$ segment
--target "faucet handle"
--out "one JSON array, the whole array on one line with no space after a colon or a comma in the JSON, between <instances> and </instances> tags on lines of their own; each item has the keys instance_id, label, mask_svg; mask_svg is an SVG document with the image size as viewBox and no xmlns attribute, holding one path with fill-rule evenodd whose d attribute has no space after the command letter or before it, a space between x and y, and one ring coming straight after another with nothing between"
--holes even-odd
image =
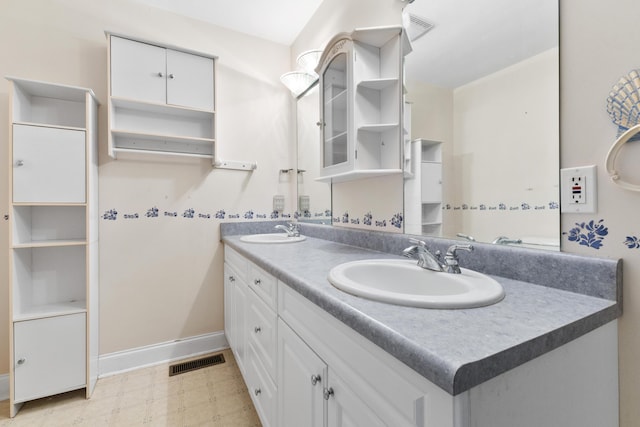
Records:
<instances>
[{"instance_id":1,"label":"faucet handle","mask_svg":"<svg viewBox=\"0 0 640 427\"><path fill-rule=\"evenodd\" d=\"M474 250L474 246L469 244L454 244L449 247L446 254L446 257L450 257L457 258L457 251L460 250L471 252Z\"/></svg>"},{"instance_id":2,"label":"faucet handle","mask_svg":"<svg viewBox=\"0 0 640 427\"><path fill-rule=\"evenodd\" d=\"M424 248L426 248L426 244L424 241L414 238L409 238L409 242L415 244Z\"/></svg>"}]
</instances>

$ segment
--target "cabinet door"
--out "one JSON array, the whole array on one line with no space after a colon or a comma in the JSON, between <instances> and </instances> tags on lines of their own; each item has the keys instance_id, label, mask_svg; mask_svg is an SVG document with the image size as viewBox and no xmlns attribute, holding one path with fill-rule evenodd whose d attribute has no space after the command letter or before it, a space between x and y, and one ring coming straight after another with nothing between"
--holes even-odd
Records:
<instances>
[{"instance_id":1,"label":"cabinet door","mask_svg":"<svg viewBox=\"0 0 640 427\"><path fill-rule=\"evenodd\" d=\"M279 318L278 326L278 427L324 427L325 408L323 394L323 387L327 377L327 366L286 323Z\"/></svg>"},{"instance_id":2,"label":"cabinet door","mask_svg":"<svg viewBox=\"0 0 640 427\"><path fill-rule=\"evenodd\" d=\"M166 55L167 65L167 104L182 106L212 111L214 110L214 59L178 51L167 49Z\"/></svg>"},{"instance_id":3,"label":"cabinet door","mask_svg":"<svg viewBox=\"0 0 640 427\"><path fill-rule=\"evenodd\" d=\"M421 198L422 202L440 202L442 199L442 167L441 163L428 163L426 162L421 164Z\"/></svg>"},{"instance_id":4,"label":"cabinet door","mask_svg":"<svg viewBox=\"0 0 640 427\"><path fill-rule=\"evenodd\" d=\"M14 358L15 362L14 371L14 396L17 403L84 387L86 386L86 322L84 313L19 322L14 323Z\"/></svg>"},{"instance_id":5,"label":"cabinet door","mask_svg":"<svg viewBox=\"0 0 640 427\"><path fill-rule=\"evenodd\" d=\"M85 135L84 131L24 125L13 125L13 202L41 202L84 203L86 180Z\"/></svg>"},{"instance_id":6,"label":"cabinet door","mask_svg":"<svg viewBox=\"0 0 640 427\"><path fill-rule=\"evenodd\" d=\"M224 330L227 341L232 349L235 349L236 345L236 338L237 326L235 323L236 312L235 301L235 292L234 292L236 277L231 267L226 262L224 265Z\"/></svg>"},{"instance_id":7,"label":"cabinet door","mask_svg":"<svg viewBox=\"0 0 640 427\"><path fill-rule=\"evenodd\" d=\"M166 103L166 49L148 44L112 36L111 41L111 96L162 104Z\"/></svg>"},{"instance_id":8,"label":"cabinet door","mask_svg":"<svg viewBox=\"0 0 640 427\"><path fill-rule=\"evenodd\" d=\"M326 168L349 162L350 149L348 134L349 119L348 106L347 75L347 53L339 53L330 62L322 74L322 131L323 141L322 166Z\"/></svg>"},{"instance_id":9,"label":"cabinet door","mask_svg":"<svg viewBox=\"0 0 640 427\"><path fill-rule=\"evenodd\" d=\"M328 407L327 411L328 417L327 427L357 427L361 426L374 427L383 427L387 425L379 418L375 414L364 402L360 397L361 394L350 388L348 384L334 370L330 370L329 374L330 394L328 396Z\"/></svg>"}]
</instances>

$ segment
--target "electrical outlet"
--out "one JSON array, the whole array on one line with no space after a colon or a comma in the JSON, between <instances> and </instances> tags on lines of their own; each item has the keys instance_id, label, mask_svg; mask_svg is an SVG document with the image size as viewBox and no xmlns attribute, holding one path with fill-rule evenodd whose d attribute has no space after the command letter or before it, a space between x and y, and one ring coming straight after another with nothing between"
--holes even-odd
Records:
<instances>
[{"instance_id":1,"label":"electrical outlet","mask_svg":"<svg viewBox=\"0 0 640 427\"><path fill-rule=\"evenodd\" d=\"M597 194L596 165L590 166L561 169L561 190L562 212L585 213L595 213L597 205L596 192Z\"/></svg>"}]
</instances>

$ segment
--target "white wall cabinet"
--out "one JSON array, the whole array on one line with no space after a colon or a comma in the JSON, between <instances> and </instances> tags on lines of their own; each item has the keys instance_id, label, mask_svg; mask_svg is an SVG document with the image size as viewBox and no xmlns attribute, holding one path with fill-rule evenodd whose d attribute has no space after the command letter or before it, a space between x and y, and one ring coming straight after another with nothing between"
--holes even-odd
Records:
<instances>
[{"instance_id":1,"label":"white wall cabinet","mask_svg":"<svg viewBox=\"0 0 640 427\"><path fill-rule=\"evenodd\" d=\"M121 152L149 153L211 158L215 162L215 56L183 50L112 34L107 34L109 50L109 136L108 153L114 158Z\"/></svg>"},{"instance_id":2,"label":"white wall cabinet","mask_svg":"<svg viewBox=\"0 0 640 427\"><path fill-rule=\"evenodd\" d=\"M10 327L10 416L14 416L25 401L85 387L87 399L91 395L98 376L98 191L97 101L92 91L88 89L47 83L10 77L11 167L10 182L10 270L9 275Z\"/></svg>"},{"instance_id":3,"label":"white wall cabinet","mask_svg":"<svg viewBox=\"0 0 640 427\"><path fill-rule=\"evenodd\" d=\"M249 337L254 327L252 322L245 324L247 356L242 363L244 378L263 425L285 427L391 426L396 427L513 427L532 427L541 425L584 426L616 425L617 411L617 322L611 322L573 341L455 396L444 391L283 283L277 280L277 310L272 314L277 318L276 373L273 378L266 367L264 353L255 349L255 341ZM244 265L247 271L263 271L226 245L225 262L231 265ZM255 290L249 289L249 296L271 307ZM237 336L230 341L234 355L242 344ZM227 320L237 323L238 317Z\"/></svg>"},{"instance_id":4,"label":"white wall cabinet","mask_svg":"<svg viewBox=\"0 0 640 427\"><path fill-rule=\"evenodd\" d=\"M383 28L360 29L348 34L339 34L330 41L322 56L318 69L320 77L320 113L322 162L319 181L338 182L403 172L403 144L404 140L402 90L404 49L402 28L386 27Z\"/></svg>"}]
</instances>

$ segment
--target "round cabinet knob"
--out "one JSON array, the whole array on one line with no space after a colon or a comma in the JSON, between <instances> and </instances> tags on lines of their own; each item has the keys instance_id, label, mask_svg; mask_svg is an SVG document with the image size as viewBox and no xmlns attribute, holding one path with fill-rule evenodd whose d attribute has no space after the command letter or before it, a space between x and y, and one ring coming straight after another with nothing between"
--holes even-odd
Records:
<instances>
[{"instance_id":1,"label":"round cabinet knob","mask_svg":"<svg viewBox=\"0 0 640 427\"><path fill-rule=\"evenodd\" d=\"M236 280L234 276L229 276L229 281L231 282L235 282L235 280Z\"/></svg>"},{"instance_id":2,"label":"round cabinet knob","mask_svg":"<svg viewBox=\"0 0 640 427\"><path fill-rule=\"evenodd\" d=\"M259 279L255 279L254 282L255 285L259 285L261 284L261 280Z\"/></svg>"},{"instance_id":3,"label":"round cabinet knob","mask_svg":"<svg viewBox=\"0 0 640 427\"><path fill-rule=\"evenodd\" d=\"M24 165L24 161L22 160L17 160L15 163L16 166L19 167L23 166Z\"/></svg>"},{"instance_id":4,"label":"round cabinet knob","mask_svg":"<svg viewBox=\"0 0 640 427\"><path fill-rule=\"evenodd\" d=\"M332 387L330 387L324 389L323 394L325 400L329 400L330 397L334 395L334 391Z\"/></svg>"},{"instance_id":5,"label":"round cabinet knob","mask_svg":"<svg viewBox=\"0 0 640 427\"><path fill-rule=\"evenodd\" d=\"M173 73L172 73L167 76L171 79L175 79L173 78L175 77Z\"/></svg>"},{"instance_id":6,"label":"round cabinet knob","mask_svg":"<svg viewBox=\"0 0 640 427\"><path fill-rule=\"evenodd\" d=\"M260 388L256 388L255 390L254 388L254 395L257 396L261 393L261 389Z\"/></svg>"},{"instance_id":7,"label":"round cabinet knob","mask_svg":"<svg viewBox=\"0 0 640 427\"><path fill-rule=\"evenodd\" d=\"M161 72L159 72L157 73L158 77L164 77L164 74Z\"/></svg>"},{"instance_id":8,"label":"round cabinet knob","mask_svg":"<svg viewBox=\"0 0 640 427\"><path fill-rule=\"evenodd\" d=\"M311 378L311 382L314 386L319 382L321 382L321 376L319 375L312 375Z\"/></svg>"},{"instance_id":9,"label":"round cabinet knob","mask_svg":"<svg viewBox=\"0 0 640 427\"><path fill-rule=\"evenodd\" d=\"M17 365L22 365L26 363L26 358L19 358L21 359L17 360Z\"/></svg>"},{"instance_id":10,"label":"round cabinet knob","mask_svg":"<svg viewBox=\"0 0 640 427\"><path fill-rule=\"evenodd\" d=\"M255 328L254 326L254 331L256 334L261 332L261 327L257 326Z\"/></svg>"}]
</instances>

